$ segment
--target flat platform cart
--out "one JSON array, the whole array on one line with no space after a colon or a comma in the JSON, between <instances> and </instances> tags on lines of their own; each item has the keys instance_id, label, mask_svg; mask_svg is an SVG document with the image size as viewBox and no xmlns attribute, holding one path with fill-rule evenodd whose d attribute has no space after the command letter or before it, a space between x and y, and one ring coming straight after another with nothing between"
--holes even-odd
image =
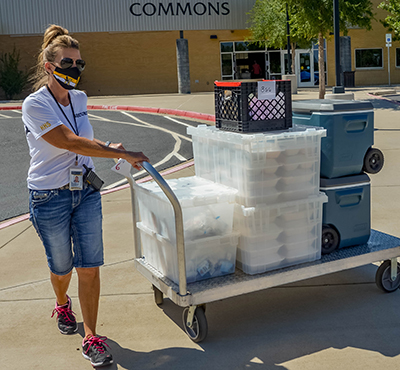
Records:
<instances>
[{"instance_id":1,"label":"flat platform cart","mask_svg":"<svg viewBox=\"0 0 400 370\"><path fill-rule=\"evenodd\" d=\"M157 305L162 305L164 295L177 305L185 308L182 315L183 325L188 336L195 342L201 342L206 338L208 330L207 320L205 314L205 307L207 303L307 279L346 270L380 261L384 261L377 270L375 280L378 287L386 292L394 292L400 287L400 265L397 259L400 255L400 239L372 229L370 238L367 244L353 247L340 249L330 254L324 255L318 260L254 275L247 275L237 268L234 274L209 279L187 284L186 277L185 254L182 211L178 200L169 186L159 173L148 162L143 162L142 166L158 184L172 204L175 214L175 219L179 277L179 286L171 281L150 265L141 254L141 246L140 235L136 226L138 210L135 192L136 185L133 178L128 178L131 189L135 246L135 267L153 286L155 301Z\"/></svg>"}]
</instances>

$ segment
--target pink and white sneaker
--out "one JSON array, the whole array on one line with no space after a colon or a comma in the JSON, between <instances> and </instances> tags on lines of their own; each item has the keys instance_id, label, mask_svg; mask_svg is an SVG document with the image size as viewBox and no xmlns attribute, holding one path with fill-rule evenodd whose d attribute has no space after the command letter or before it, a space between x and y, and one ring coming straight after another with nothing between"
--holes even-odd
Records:
<instances>
[{"instance_id":1,"label":"pink and white sneaker","mask_svg":"<svg viewBox=\"0 0 400 370\"><path fill-rule=\"evenodd\" d=\"M52 313L52 318L57 312L57 319L59 331L63 334L68 335L76 333L78 329L78 326L76 321L75 314L72 310L72 304L71 300L69 296L67 296L68 302L60 307L56 302L55 308Z\"/></svg>"},{"instance_id":2,"label":"pink and white sneaker","mask_svg":"<svg viewBox=\"0 0 400 370\"><path fill-rule=\"evenodd\" d=\"M101 336L91 336L88 338L84 338L82 344L82 354L84 358L90 360L93 367L99 367L109 365L113 363L113 358L111 354L107 350L108 345L104 342L107 340L107 337Z\"/></svg>"}]
</instances>

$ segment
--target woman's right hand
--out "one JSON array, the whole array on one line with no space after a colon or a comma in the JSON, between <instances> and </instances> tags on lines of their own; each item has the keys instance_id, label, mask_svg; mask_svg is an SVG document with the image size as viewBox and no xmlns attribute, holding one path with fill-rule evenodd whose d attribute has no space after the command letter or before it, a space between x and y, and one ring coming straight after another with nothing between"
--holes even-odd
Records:
<instances>
[{"instance_id":1,"label":"woman's right hand","mask_svg":"<svg viewBox=\"0 0 400 370\"><path fill-rule=\"evenodd\" d=\"M141 167L139 163L145 161L150 162L150 161L147 156L146 156L141 152L135 152L127 151L125 154L124 159L125 159L135 168L139 170L141 169Z\"/></svg>"}]
</instances>

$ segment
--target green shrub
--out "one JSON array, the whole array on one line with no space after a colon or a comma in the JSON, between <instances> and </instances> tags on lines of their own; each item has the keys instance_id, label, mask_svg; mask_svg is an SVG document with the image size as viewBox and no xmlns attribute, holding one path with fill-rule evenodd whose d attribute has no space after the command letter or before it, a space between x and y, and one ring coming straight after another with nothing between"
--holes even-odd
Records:
<instances>
[{"instance_id":1,"label":"green shrub","mask_svg":"<svg viewBox=\"0 0 400 370\"><path fill-rule=\"evenodd\" d=\"M20 60L20 53L14 48L12 53L2 53L0 57L0 86L5 92L6 99L13 99L14 96L20 94L23 90L27 83L28 79L28 73L19 70L18 68Z\"/></svg>"}]
</instances>

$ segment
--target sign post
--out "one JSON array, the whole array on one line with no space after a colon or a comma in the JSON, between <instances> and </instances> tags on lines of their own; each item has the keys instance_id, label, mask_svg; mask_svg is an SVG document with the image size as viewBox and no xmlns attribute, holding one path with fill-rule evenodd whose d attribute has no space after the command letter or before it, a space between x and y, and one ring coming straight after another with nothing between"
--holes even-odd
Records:
<instances>
[{"instance_id":1,"label":"sign post","mask_svg":"<svg viewBox=\"0 0 400 370\"><path fill-rule=\"evenodd\" d=\"M388 85L391 86L390 73L390 48L392 45L392 34L386 34L386 44L388 52Z\"/></svg>"}]
</instances>

